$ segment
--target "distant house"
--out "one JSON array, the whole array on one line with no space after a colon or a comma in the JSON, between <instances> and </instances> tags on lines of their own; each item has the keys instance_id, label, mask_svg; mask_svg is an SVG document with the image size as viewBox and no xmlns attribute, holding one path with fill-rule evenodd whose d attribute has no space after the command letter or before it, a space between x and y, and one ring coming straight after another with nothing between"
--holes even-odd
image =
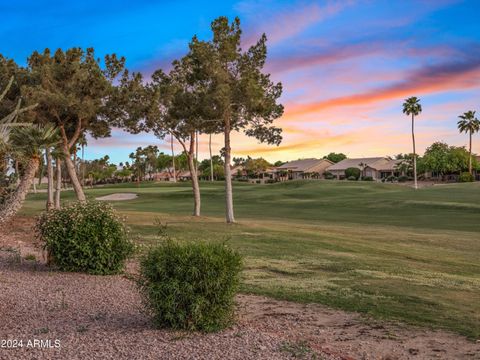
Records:
<instances>
[{"instance_id":1,"label":"distant house","mask_svg":"<svg viewBox=\"0 0 480 360\"><path fill-rule=\"evenodd\" d=\"M374 157L370 158L363 158L345 159L325 169L332 174L338 179L345 179L345 170L349 168L356 168L362 171L362 177L371 177L375 180L380 180L392 175L400 175L396 168L400 161L401 160L394 160L383 157Z\"/></svg>"},{"instance_id":2,"label":"distant house","mask_svg":"<svg viewBox=\"0 0 480 360\"><path fill-rule=\"evenodd\" d=\"M276 168L276 177L279 181L299 179L318 179L323 177L324 171L334 163L329 160L325 159L308 158L310 159L301 159L293 161L288 162Z\"/></svg>"},{"instance_id":3,"label":"distant house","mask_svg":"<svg viewBox=\"0 0 480 360\"><path fill-rule=\"evenodd\" d=\"M154 173L151 176L153 180L158 181L174 181L173 170L173 168L169 168L162 171ZM189 171L180 170L176 170L175 175L177 181L182 181L191 180L191 175Z\"/></svg>"}]
</instances>

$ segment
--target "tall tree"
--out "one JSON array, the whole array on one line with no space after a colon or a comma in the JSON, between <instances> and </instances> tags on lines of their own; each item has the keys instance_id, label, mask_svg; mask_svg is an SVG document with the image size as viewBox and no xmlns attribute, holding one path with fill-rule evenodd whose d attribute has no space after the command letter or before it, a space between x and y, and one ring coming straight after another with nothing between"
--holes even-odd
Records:
<instances>
[{"instance_id":1,"label":"tall tree","mask_svg":"<svg viewBox=\"0 0 480 360\"><path fill-rule=\"evenodd\" d=\"M202 88L202 83L199 79L198 68L196 67L197 59L195 60L191 51L186 56L173 62L173 68L168 75L158 69L152 76L152 81L147 86L147 93L149 104L146 117L146 125L149 131L153 131L156 136L163 139L169 135L173 136L181 145L187 158L192 184L192 189L194 197L194 205L193 216L201 216L201 199L196 156L198 140L197 132L202 131L203 121L200 108L203 97Z\"/></svg>"},{"instance_id":2,"label":"tall tree","mask_svg":"<svg viewBox=\"0 0 480 360\"><path fill-rule=\"evenodd\" d=\"M413 169L414 185L415 189L418 189L417 178L417 163L416 148L415 139L414 124L415 116L418 116L422 111L422 107L420 103L420 99L416 97L408 97L403 104L403 113L407 115L411 115L411 128L413 148Z\"/></svg>"},{"instance_id":3,"label":"tall tree","mask_svg":"<svg viewBox=\"0 0 480 360\"><path fill-rule=\"evenodd\" d=\"M73 161L71 156L76 152L76 147L79 140L87 132L94 138L110 136L110 127L123 115L121 103L113 103L124 98L115 94L116 88L113 84L115 80L124 70L124 58L118 58L115 54L106 56L103 66L95 56L93 48L84 49L78 48L72 48L65 51L59 49L53 54L46 48L43 53L35 52L28 59L29 84L23 87L23 92L40 105L36 110L36 121L40 123L53 123L60 133L62 140L62 149L65 155L63 159L78 200L85 201L85 196Z\"/></svg>"},{"instance_id":4,"label":"tall tree","mask_svg":"<svg viewBox=\"0 0 480 360\"><path fill-rule=\"evenodd\" d=\"M218 130L222 132L224 137L225 183L226 217L227 224L235 222L233 203L233 195L231 165L231 155L232 151L231 138L231 131L242 131L248 136L257 138L260 142L279 145L282 139L281 134L281 129L271 124L283 114L283 106L276 103L282 92L282 83L273 83L270 79L270 75L263 72L267 54L266 37L264 33L254 46L243 52L240 46L241 40L240 20L237 18L230 24L226 17L220 17L212 22L211 27L213 34L213 40L206 42L194 38L190 46L191 51L202 68L202 74L207 85L207 96L204 104L203 118L214 120Z\"/></svg>"},{"instance_id":5,"label":"tall tree","mask_svg":"<svg viewBox=\"0 0 480 360\"><path fill-rule=\"evenodd\" d=\"M460 133L469 133L469 165L468 170L471 175L472 173L472 135L480 130L480 122L475 116L476 111L469 111L459 116L460 120L457 123Z\"/></svg>"}]
</instances>

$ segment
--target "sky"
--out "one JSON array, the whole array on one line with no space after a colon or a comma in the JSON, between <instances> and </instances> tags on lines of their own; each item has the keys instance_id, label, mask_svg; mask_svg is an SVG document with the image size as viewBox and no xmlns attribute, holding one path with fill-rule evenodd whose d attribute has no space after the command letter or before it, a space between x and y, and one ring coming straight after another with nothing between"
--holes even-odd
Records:
<instances>
[{"instance_id":1,"label":"sky","mask_svg":"<svg viewBox=\"0 0 480 360\"><path fill-rule=\"evenodd\" d=\"M263 157L270 161L315 157L322 157L330 152L342 152L351 157L383 156L411 152L411 119L402 113L402 103L409 95L421 98L423 111L416 120L417 149L421 154L433 141L444 141L451 145L466 146L468 140L466 134L459 134L456 125L459 115L469 110L480 110L480 0L428 0L262 1L210 1L84 0L80 1L0 0L0 53L22 65L34 50L80 47L94 47L98 56L113 53L126 57L128 69L144 73L146 79L156 69L168 70L170 63L187 52L189 42L194 35L206 40L211 37L210 24L217 16L240 17L243 32L242 47L246 49L265 33L268 39L268 58L265 68L275 82L282 82L284 91L280 100L286 112L275 124L284 129L281 146L270 146L236 133L231 144L235 156ZM88 160L108 154L113 162L127 161L129 154L139 146L156 145L163 151L169 152L169 143L148 134L133 135L114 128L111 138L89 140L84 154ZM208 157L208 138L200 136L200 158ZM217 154L222 146L222 136L214 136L213 149ZM474 139L474 152L480 153L480 133Z\"/></svg>"}]
</instances>

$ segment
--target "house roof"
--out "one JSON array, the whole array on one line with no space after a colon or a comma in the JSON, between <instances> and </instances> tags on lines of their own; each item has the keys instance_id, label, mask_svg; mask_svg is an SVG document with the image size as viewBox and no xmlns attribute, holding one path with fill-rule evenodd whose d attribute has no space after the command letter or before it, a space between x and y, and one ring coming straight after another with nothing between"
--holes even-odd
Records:
<instances>
[{"instance_id":1,"label":"house roof","mask_svg":"<svg viewBox=\"0 0 480 360\"><path fill-rule=\"evenodd\" d=\"M388 159L384 157L373 157L369 158L361 158L345 159L327 168L327 171L342 171L352 167L360 169L360 163L365 164L365 167L369 167L373 169L378 170L390 171L395 168L399 161L395 160Z\"/></svg>"},{"instance_id":2,"label":"house roof","mask_svg":"<svg viewBox=\"0 0 480 360\"><path fill-rule=\"evenodd\" d=\"M302 172L306 172L310 169L316 166L317 166L323 162L325 162L333 164L330 160L326 159L322 159L311 158L307 159L301 159L288 162L278 167L277 166L277 170L288 170Z\"/></svg>"}]
</instances>

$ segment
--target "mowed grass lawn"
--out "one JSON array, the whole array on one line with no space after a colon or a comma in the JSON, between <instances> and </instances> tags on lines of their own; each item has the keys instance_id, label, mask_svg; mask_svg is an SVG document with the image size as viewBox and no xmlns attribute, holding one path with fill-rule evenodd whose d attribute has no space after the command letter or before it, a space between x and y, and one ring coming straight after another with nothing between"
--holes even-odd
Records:
<instances>
[{"instance_id":1,"label":"mowed grass lawn","mask_svg":"<svg viewBox=\"0 0 480 360\"><path fill-rule=\"evenodd\" d=\"M139 242L147 245L159 243L157 222L167 223L167 233L181 241L188 240L227 241L245 256L242 291L302 302L317 302L338 308L366 313L378 318L392 319L420 325L449 329L473 338L480 338L480 184L457 184L432 187L416 190L397 185L360 182L300 181L271 185L253 185L238 183L234 185L234 200L238 224L228 226L223 223L224 200L222 183L202 183L202 218L196 219L189 216L192 208L192 197L189 184L124 184L87 190L90 198L118 192L135 192L140 196L134 200L114 203L115 207L127 216L127 220ZM44 207L45 194L30 195L22 211L24 215L34 215ZM64 199L73 200L73 192L65 192Z\"/></svg>"}]
</instances>

